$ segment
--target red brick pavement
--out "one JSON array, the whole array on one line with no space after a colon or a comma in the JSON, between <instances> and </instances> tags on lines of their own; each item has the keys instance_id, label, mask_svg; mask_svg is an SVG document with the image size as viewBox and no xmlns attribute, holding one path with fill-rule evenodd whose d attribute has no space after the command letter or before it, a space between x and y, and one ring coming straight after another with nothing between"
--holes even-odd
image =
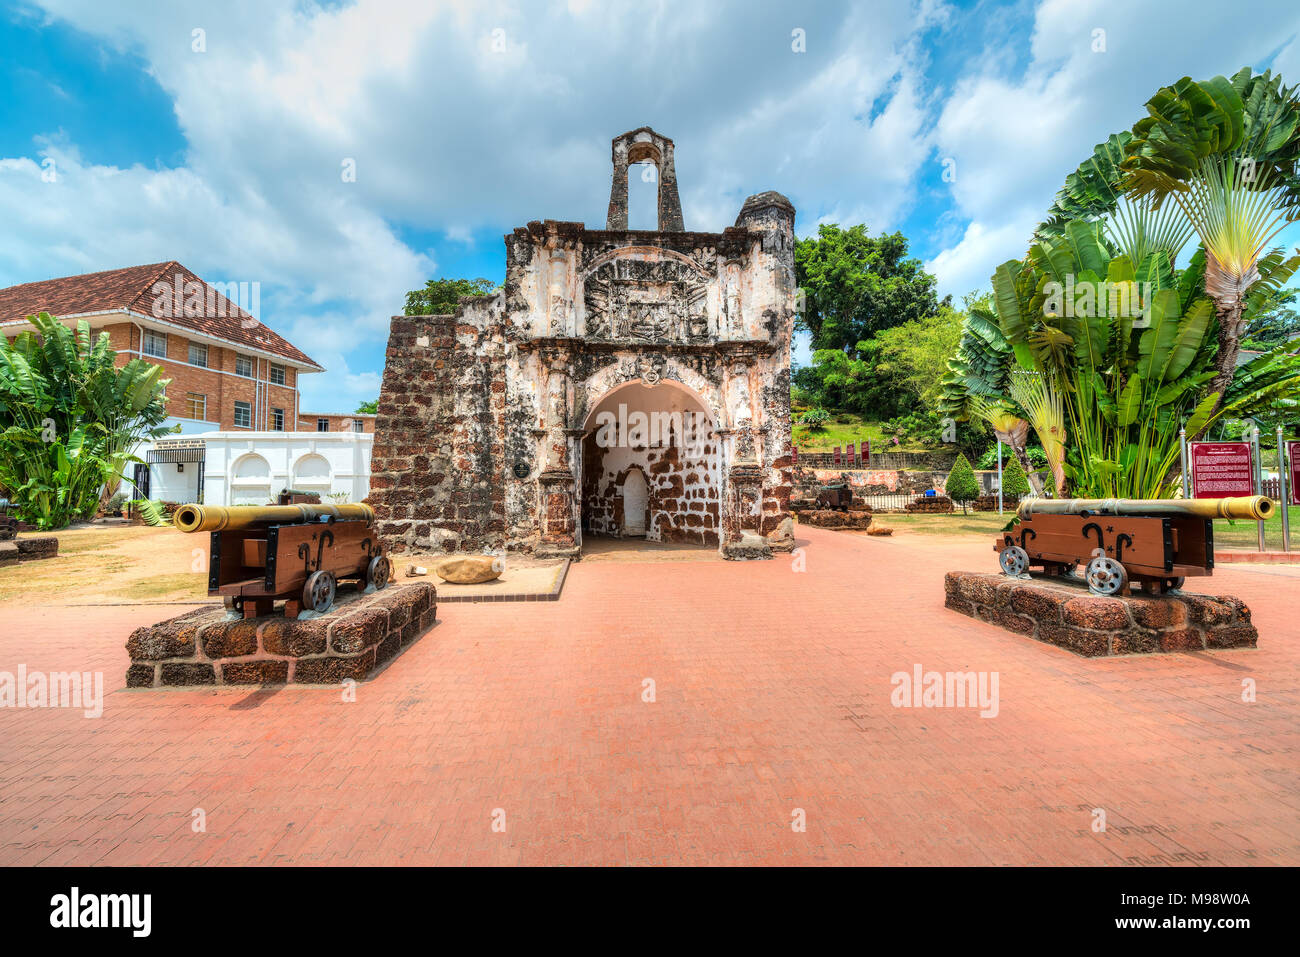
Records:
<instances>
[{"instance_id":1,"label":"red brick pavement","mask_svg":"<svg viewBox=\"0 0 1300 957\"><path fill-rule=\"evenodd\" d=\"M1300 863L1299 567L1221 568L1208 590L1237 594L1252 605L1261 634L1258 650L1086 660L944 610L943 572L994 564L987 541L910 536L884 540L805 529L807 571L795 573L789 556L765 563L577 564L557 603L446 605L441 623L346 703L337 689L126 691L124 642L132 628L184 609L38 607L0 610L0 670L102 670L109 691L99 720L71 710L0 710L0 864L387 863L416 864L941 864ZM919 663L927 670L999 672L1000 712L892 708L890 675ZM1243 677L1257 682L1257 702L1241 702ZM1094 807L1106 811L1106 832L1092 831ZM206 832L191 830L194 808L206 814ZM806 814L806 832L791 829L795 808ZM645 678L655 680L655 702L642 701ZM505 832L491 830L494 810L504 811Z\"/></svg>"}]
</instances>

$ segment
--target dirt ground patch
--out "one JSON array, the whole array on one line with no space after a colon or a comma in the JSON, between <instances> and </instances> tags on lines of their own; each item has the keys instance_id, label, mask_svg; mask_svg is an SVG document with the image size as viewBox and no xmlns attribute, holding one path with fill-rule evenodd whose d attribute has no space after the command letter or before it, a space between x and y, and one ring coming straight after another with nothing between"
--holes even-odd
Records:
<instances>
[{"instance_id":1,"label":"dirt ground patch","mask_svg":"<svg viewBox=\"0 0 1300 957\"><path fill-rule=\"evenodd\" d=\"M207 600L208 535L185 535L172 528L156 528L145 526L90 526L53 533L59 540L59 554L56 558L17 564L0 569L0 606L10 603L53 605Z\"/></svg>"}]
</instances>

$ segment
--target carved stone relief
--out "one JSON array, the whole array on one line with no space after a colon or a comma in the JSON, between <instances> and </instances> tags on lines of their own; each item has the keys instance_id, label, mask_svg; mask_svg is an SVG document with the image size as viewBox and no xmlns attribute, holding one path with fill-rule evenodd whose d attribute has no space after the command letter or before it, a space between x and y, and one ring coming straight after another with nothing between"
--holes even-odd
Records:
<instances>
[{"instance_id":1,"label":"carved stone relief","mask_svg":"<svg viewBox=\"0 0 1300 957\"><path fill-rule=\"evenodd\" d=\"M707 300L708 278L689 265L674 259L648 260L621 258L604 263L587 276L584 285L588 336L595 339L687 343L704 341L710 336Z\"/></svg>"}]
</instances>

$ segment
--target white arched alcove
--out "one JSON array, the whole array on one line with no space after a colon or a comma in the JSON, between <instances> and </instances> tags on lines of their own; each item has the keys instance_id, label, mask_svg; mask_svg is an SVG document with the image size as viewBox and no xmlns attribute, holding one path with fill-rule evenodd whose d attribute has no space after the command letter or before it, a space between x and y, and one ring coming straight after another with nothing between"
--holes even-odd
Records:
<instances>
[{"instance_id":1,"label":"white arched alcove","mask_svg":"<svg viewBox=\"0 0 1300 957\"><path fill-rule=\"evenodd\" d=\"M230 502L236 505L265 505L271 500L271 468L266 459L254 453L249 453L237 460L233 468L230 483Z\"/></svg>"},{"instance_id":2,"label":"white arched alcove","mask_svg":"<svg viewBox=\"0 0 1300 957\"><path fill-rule=\"evenodd\" d=\"M627 537L643 537L646 533L646 513L648 506L648 496L649 490L645 475L639 468L631 468L624 480L622 487L622 534Z\"/></svg>"},{"instance_id":3,"label":"white arched alcove","mask_svg":"<svg viewBox=\"0 0 1300 957\"><path fill-rule=\"evenodd\" d=\"M324 496L329 493L332 487L332 477L329 462L319 454L309 453L298 459L293 468L292 477L292 487L305 491L317 492Z\"/></svg>"}]
</instances>

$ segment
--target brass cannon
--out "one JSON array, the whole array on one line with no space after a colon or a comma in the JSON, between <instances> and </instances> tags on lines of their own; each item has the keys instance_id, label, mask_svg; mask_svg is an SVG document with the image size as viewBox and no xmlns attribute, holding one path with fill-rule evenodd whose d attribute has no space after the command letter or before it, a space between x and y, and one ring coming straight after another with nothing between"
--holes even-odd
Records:
<instances>
[{"instance_id":1,"label":"brass cannon","mask_svg":"<svg viewBox=\"0 0 1300 957\"><path fill-rule=\"evenodd\" d=\"M1276 508L1266 495L1234 498L1181 500L1091 499L1033 499L1022 502L1018 510L1019 524L999 534L994 547L1004 572L1015 578L1026 574L1031 566L1039 566L1046 575L1069 575L1081 564L1091 592L1101 595L1129 594L1133 584L1148 592L1163 593L1180 588L1186 577L1211 575L1213 571L1213 518L1266 520Z\"/></svg>"},{"instance_id":2,"label":"brass cannon","mask_svg":"<svg viewBox=\"0 0 1300 957\"><path fill-rule=\"evenodd\" d=\"M172 518L176 527L184 533L210 532L209 594L223 596L227 607L250 618L271 613L275 600L286 600L285 617L296 617L303 609L322 612L332 606L340 579L358 579L364 587L385 588L391 577L391 565L373 527L374 511L366 504L329 505L299 504L224 507L189 504L179 507Z\"/></svg>"}]
</instances>

